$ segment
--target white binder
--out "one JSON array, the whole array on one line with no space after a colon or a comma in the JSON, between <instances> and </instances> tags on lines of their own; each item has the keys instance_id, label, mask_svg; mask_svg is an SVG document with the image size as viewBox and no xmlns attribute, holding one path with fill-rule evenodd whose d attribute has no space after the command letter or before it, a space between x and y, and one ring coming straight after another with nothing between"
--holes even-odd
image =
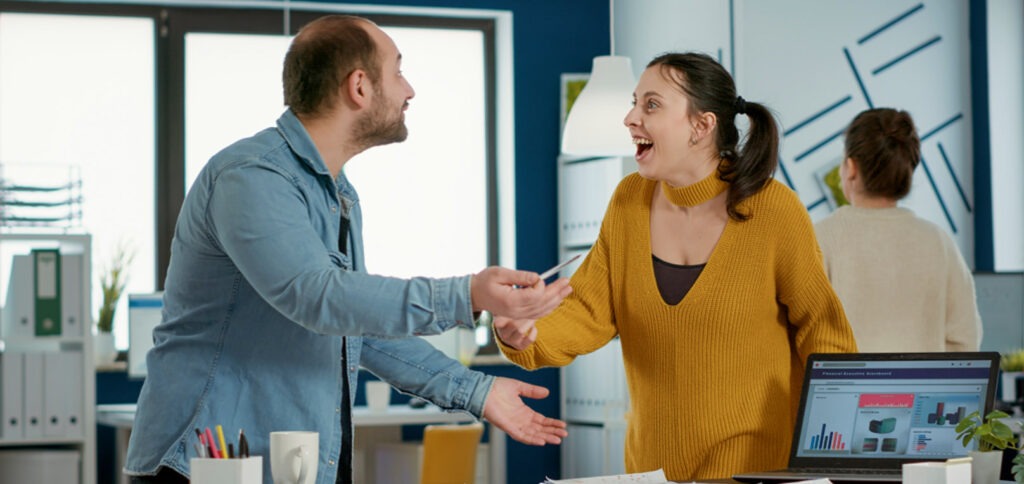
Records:
<instances>
[{"instance_id":1,"label":"white binder","mask_svg":"<svg viewBox=\"0 0 1024 484\"><path fill-rule=\"evenodd\" d=\"M84 328L87 319L82 317L82 305L84 297L82 282L83 258L82 254L61 254L61 298L62 334L67 337L80 337L88 333Z\"/></svg>"},{"instance_id":2,"label":"white binder","mask_svg":"<svg viewBox=\"0 0 1024 484\"><path fill-rule=\"evenodd\" d=\"M63 374L65 385L63 392L63 406L64 436L71 438L79 438L83 436L83 415L84 411L83 394L82 353L78 350L64 351L60 353L62 361Z\"/></svg>"},{"instance_id":3,"label":"white binder","mask_svg":"<svg viewBox=\"0 0 1024 484\"><path fill-rule=\"evenodd\" d=\"M7 287L6 304L3 308L3 339L10 341L27 341L34 338L34 323L35 319L34 304L34 280L32 262L32 257L28 255L14 255L12 259L11 270Z\"/></svg>"},{"instance_id":4,"label":"white binder","mask_svg":"<svg viewBox=\"0 0 1024 484\"><path fill-rule=\"evenodd\" d=\"M0 353L0 417L2 417L2 425L0 425L0 438L7 440L17 440L22 438L24 434L23 427L23 400L24 358L22 353L14 352Z\"/></svg>"},{"instance_id":5,"label":"white binder","mask_svg":"<svg viewBox=\"0 0 1024 484\"><path fill-rule=\"evenodd\" d=\"M43 437L44 433L43 406L44 378L44 370L43 353L37 352L29 352L24 354L24 424L24 436L28 439L37 439Z\"/></svg>"},{"instance_id":6,"label":"white binder","mask_svg":"<svg viewBox=\"0 0 1024 484\"><path fill-rule=\"evenodd\" d=\"M41 354L43 362L43 380L42 385L43 409L42 413L43 421L43 437L64 437L64 421L65 407L64 400L70 396L67 387L67 370L62 352L56 351L50 351Z\"/></svg>"}]
</instances>

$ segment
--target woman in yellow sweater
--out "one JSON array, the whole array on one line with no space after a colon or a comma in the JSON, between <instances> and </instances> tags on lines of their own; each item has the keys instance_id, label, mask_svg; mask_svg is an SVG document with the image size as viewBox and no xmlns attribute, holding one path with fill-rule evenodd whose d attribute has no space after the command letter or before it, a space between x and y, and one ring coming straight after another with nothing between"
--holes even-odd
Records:
<instances>
[{"instance_id":1,"label":"woman in yellow sweater","mask_svg":"<svg viewBox=\"0 0 1024 484\"><path fill-rule=\"evenodd\" d=\"M732 78L714 59L700 53L671 53L650 61L634 93L634 107L624 119L637 147L638 173L624 178L611 199L597 241L571 280L574 291L551 315L536 321L495 320L495 329L507 358L526 368L569 365L576 356L594 351L615 337L620 337L631 402L626 440L626 468L630 473L664 469L669 480L721 478L743 471L780 467L786 464L805 359L814 352L856 352L856 345L841 305L828 282L807 210L791 190L771 178L777 166L778 130L767 107L738 98ZM751 121L747 141L741 149L734 118L745 114Z\"/></svg>"}]
</instances>

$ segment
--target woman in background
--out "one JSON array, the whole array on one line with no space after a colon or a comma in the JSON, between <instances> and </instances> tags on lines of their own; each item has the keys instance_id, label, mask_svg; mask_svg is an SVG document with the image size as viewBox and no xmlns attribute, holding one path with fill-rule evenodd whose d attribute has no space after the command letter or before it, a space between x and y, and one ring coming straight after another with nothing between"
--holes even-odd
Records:
<instances>
[{"instance_id":1,"label":"woman in background","mask_svg":"<svg viewBox=\"0 0 1024 484\"><path fill-rule=\"evenodd\" d=\"M526 368L569 365L576 356L597 350L616 336L620 337L630 396L625 454L628 473L663 469L671 481L728 477L739 472L786 466L806 357L815 352L856 352L856 345L840 304L826 278L808 212L793 192L771 178L777 166L778 134L776 122L766 107L738 97L732 77L716 61L700 53L670 53L650 61L634 93L634 106L624 120L635 142L638 172L623 179L609 203L597 241L571 281L573 292L551 315L536 321L495 319L495 329L507 358ZM746 115L751 123L746 144L740 149L735 116Z\"/></svg>"},{"instance_id":2,"label":"woman in background","mask_svg":"<svg viewBox=\"0 0 1024 484\"><path fill-rule=\"evenodd\" d=\"M918 217L910 210L896 206L910 191L914 172L920 161L920 144L913 120L907 112L888 108L866 110L857 115L845 132L845 158L839 168L843 194L850 202L816 225L827 274L842 301L861 352L882 352L978 351L983 327L977 309L972 275L952 238L935 224Z\"/></svg>"}]
</instances>

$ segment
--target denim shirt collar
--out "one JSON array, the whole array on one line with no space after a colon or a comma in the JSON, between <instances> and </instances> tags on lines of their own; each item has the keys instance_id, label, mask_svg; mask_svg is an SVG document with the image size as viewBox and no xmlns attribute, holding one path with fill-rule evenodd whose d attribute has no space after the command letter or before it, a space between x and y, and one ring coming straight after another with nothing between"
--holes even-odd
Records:
<instances>
[{"instance_id":1,"label":"denim shirt collar","mask_svg":"<svg viewBox=\"0 0 1024 484\"><path fill-rule=\"evenodd\" d=\"M316 174L328 177L332 176L316 146L305 127L290 107L277 120L277 129L296 156ZM342 170L334 180L346 216L352 207L359 199L358 195Z\"/></svg>"}]
</instances>

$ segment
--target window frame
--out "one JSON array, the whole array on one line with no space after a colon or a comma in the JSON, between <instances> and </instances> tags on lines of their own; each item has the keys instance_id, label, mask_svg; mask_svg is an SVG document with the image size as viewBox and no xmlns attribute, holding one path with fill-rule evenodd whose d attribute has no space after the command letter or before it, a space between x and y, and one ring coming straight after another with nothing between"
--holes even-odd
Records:
<instances>
[{"instance_id":1,"label":"window frame","mask_svg":"<svg viewBox=\"0 0 1024 484\"><path fill-rule=\"evenodd\" d=\"M198 7L151 4L101 4L70 2L32 2L0 0L0 12L69 15L95 15L151 18L155 24L155 135L155 219L156 289L162 291L168 267L175 224L185 196L185 35L191 33L283 34L287 21L289 35L295 35L300 27L318 17L331 14L351 14L367 18L384 27L402 27L477 30L483 34L485 78L485 133L487 241L487 265L507 264L514 256L514 248L501 248L501 240L514 240L514 236L501 238L501 228L515 225L500 221L500 216L514 217L499 208L497 60L496 19L485 15L448 16L423 13L398 13L396 8L380 7L380 13L338 4L325 4L321 7L283 10L278 6Z\"/></svg>"}]
</instances>

